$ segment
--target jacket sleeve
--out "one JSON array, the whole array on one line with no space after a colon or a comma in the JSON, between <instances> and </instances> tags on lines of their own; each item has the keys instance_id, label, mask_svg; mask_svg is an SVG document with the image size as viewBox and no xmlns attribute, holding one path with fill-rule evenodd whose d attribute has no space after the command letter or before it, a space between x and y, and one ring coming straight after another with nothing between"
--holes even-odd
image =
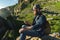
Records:
<instances>
[{"instance_id":1,"label":"jacket sleeve","mask_svg":"<svg viewBox=\"0 0 60 40\"><path fill-rule=\"evenodd\" d=\"M45 16L41 16L41 18L40 16L38 20L37 20L35 25L31 25L33 26L32 29L39 28L37 27L42 28L42 26L46 21L46 17Z\"/></svg>"}]
</instances>

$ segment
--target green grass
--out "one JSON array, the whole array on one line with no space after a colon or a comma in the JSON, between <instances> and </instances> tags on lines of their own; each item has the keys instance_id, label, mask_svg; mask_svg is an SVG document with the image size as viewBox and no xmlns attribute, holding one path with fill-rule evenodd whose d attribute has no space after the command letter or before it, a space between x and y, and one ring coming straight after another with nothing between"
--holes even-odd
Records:
<instances>
[{"instance_id":1,"label":"green grass","mask_svg":"<svg viewBox=\"0 0 60 40\"><path fill-rule=\"evenodd\" d=\"M56 9L59 9L60 11L60 2L57 2L55 5Z\"/></svg>"}]
</instances>

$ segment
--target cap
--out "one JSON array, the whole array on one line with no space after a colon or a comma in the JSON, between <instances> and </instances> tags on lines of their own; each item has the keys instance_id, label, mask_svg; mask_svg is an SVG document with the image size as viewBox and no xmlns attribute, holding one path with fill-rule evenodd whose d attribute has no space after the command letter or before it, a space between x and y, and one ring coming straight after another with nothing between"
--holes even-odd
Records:
<instances>
[{"instance_id":1,"label":"cap","mask_svg":"<svg viewBox=\"0 0 60 40\"><path fill-rule=\"evenodd\" d=\"M37 4L33 6L33 10L36 9L42 9L40 5L38 4Z\"/></svg>"}]
</instances>

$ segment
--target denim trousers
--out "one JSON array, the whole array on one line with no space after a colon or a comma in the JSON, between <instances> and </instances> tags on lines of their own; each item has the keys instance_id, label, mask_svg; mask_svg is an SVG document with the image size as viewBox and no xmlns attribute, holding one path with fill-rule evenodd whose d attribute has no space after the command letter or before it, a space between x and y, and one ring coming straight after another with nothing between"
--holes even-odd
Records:
<instances>
[{"instance_id":1,"label":"denim trousers","mask_svg":"<svg viewBox=\"0 0 60 40\"><path fill-rule=\"evenodd\" d=\"M20 40L25 40L26 36L26 35L34 37L41 37L40 33L37 32L39 31L31 30L27 30L27 31L22 32L24 33L20 33ZM26 25L22 25L22 28L26 27Z\"/></svg>"}]
</instances>

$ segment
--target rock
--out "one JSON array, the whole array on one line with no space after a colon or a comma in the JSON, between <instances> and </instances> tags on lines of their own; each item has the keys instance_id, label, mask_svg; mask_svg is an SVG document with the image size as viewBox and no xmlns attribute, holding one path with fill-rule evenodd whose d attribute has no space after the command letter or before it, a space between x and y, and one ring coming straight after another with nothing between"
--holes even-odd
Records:
<instances>
[{"instance_id":1,"label":"rock","mask_svg":"<svg viewBox=\"0 0 60 40\"><path fill-rule=\"evenodd\" d=\"M41 40L41 38L37 37L26 36L26 40ZM20 37L17 37L16 40L20 40Z\"/></svg>"},{"instance_id":2,"label":"rock","mask_svg":"<svg viewBox=\"0 0 60 40\"><path fill-rule=\"evenodd\" d=\"M60 40L60 39L50 36L43 36L42 38L36 37L26 36L26 40ZM20 37L17 37L16 40L20 40Z\"/></svg>"},{"instance_id":3,"label":"rock","mask_svg":"<svg viewBox=\"0 0 60 40\"><path fill-rule=\"evenodd\" d=\"M60 39L50 36L45 36L41 39L44 40L60 40Z\"/></svg>"},{"instance_id":4,"label":"rock","mask_svg":"<svg viewBox=\"0 0 60 40\"><path fill-rule=\"evenodd\" d=\"M31 40L41 40L41 38L36 37L32 37Z\"/></svg>"},{"instance_id":5,"label":"rock","mask_svg":"<svg viewBox=\"0 0 60 40\"><path fill-rule=\"evenodd\" d=\"M17 37L16 40L20 40L20 37Z\"/></svg>"}]
</instances>

